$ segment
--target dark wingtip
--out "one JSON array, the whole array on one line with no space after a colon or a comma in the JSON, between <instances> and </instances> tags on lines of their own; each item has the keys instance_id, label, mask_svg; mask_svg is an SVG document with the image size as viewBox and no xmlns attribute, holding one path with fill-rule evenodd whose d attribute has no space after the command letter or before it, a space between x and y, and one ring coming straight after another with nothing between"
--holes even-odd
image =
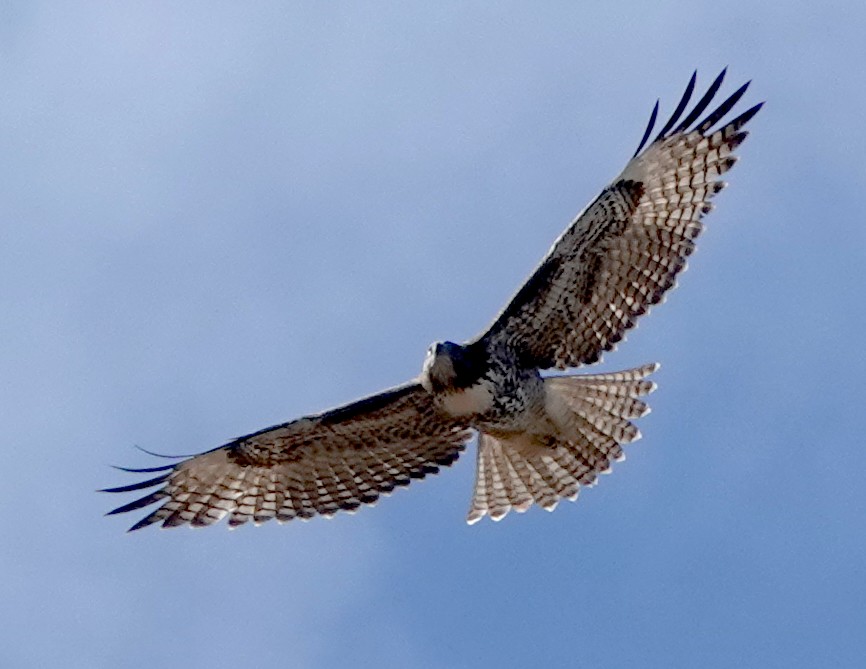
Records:
<instances>
[{"instance_id":1,"label":"dark wingtip","mask_svg":"<svg viewBox=\"0 0 866 669\"><path fill-rule=\"evenodd\" d=\"M701 133L705 133L711 128L729 112L740 99L746 91L751 83L751 80L745 83L725 100L698 125L697 131Z\"/></svg>"},{"instance_id":2,"label":"dark wingtip","mask_svg":"<svg viewBox=\"0 0 866 669\"><path fill-rule=\"evenodd\" d=\"M747 110L731 121L729 124L734 130L738 130L741 128L759 112L766 102L762 101Z\"/></svg>"},{"instance_id":3,"label":"dark wingtip","mask_svg":"<svg viewBox=\"0 0 866 669\"><path fill-rule=\"evenodd\" d=\"M138 445L134 445L134 447L143 452L149 455L156 457L168 459L180 459L185 458L192 457L196 454L174 455L170 455L162 454L150 451Z\"/></svg>"},{"instance_id":4,"label":"dark wingtip","mask_svg":"<svg viewBox=\"0 0 866 669\"><path fill-rule=\"evenodd\" d=\"M689 113L680 122L680 118L686 109L696 86L697 70L693 71L685 90L673 113L653 140L653 143L663 139L672 134L688 131L704 113L718 92L728 72L726 65L713 81L707 90ZM751 80L746 82L696 125L696 130L703 133L710 129L728 113L739 101L751 84ZM636 157L646 146L658 115L659 102L657 101L642 139L632 158ZM759 103L728 124L735 130L741 127L759 111L763 103Z\"/></svg>"},{"instance_id":5,"label":"dark wingtip","mask_svg":"<svg viewBox=\"0 0 866 669\"><path fill-rule=\"evenodd\" d=\"M649 137L655 124L657 118L659 107L659 100L657 99L652 111L649 121L642 138L637 148L632 157L633 158L637 156L643 148Z\"/></svg>"},{"instance_id":6,"label":"dark wingtip","mask_svg":"<svg viewBox=\"0 0 866 669\"><path fill-rule=\"evenodd\" d=\"M140 482L122 486L102 489L98 490L98 492L119 493L129 492L149 488L164 482L169 478L170 474L164 474L164 475Z\"/></svg>"},{"instance_id":7,"label":"dark wingtip","mask_svg":"<svg viewBox=\"0 0 866 669\"><path fill-rule=\"evenodd\" d=\"M151 514L137 522L128 529L126 533L131 533L151 525L155 522L157 522L157 519L153 518Z\"/></svg>"},{"instance_id":8,"label":"dark wingtip","mask_svg":"<svg viewBox=\"0 0 866 669\"><path fill-rule=\"evenodd\" d=\"M143 468L130 468L112 465L112 468L121 471L132 473L152 473L162 471L167 471L173 469L178 465L172 464L160 466Z\"/></svg>"},{"instance_id":9,"label":"dark wingtip","mask_svg":"<svg viewBox=\"0 0 866 669\"><path fill-rule=\"evenodd\" d=\"M704 95L699 101L694 108L680 124L676 128L673 132L677 133L685 131L696 121L708 106L723 83L727 70L726 66L712 83Z\"/></svg>"},{"instance_id":10,"label":"dark wingtip","mask_svg":"<svg viewBox=\"0 0 866 669\"><path fill-rule=\"evenodd\" d=\"M683 94L675 110L665 125L656 137L654 141L658 141L664 138L667 132L676 124L686 107L694 91L696 83L697 70L694 70Z\"/></svg>"},{"instance_id":11,"label":"dark wingtip","mask_svg":"<svg viewBox=\"0 0 866 669\"><path fill-rule=\"evenodd\" d=\"M106 515L114 515L136 510L146 507L166 497L167 494L164 490L160 489L134 501L114 509L106 513Z\"/></svg>"}]
</instances>

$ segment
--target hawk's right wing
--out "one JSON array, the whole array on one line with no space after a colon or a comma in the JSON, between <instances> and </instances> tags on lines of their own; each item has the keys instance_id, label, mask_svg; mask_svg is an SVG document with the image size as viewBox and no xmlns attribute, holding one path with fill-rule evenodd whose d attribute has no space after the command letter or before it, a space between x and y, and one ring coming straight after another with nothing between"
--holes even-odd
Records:
<instances>
[{"instance_id":1,"label":"hawk's right wing","mask_svg":"<svg viewBox=\"0 0 866 669\"><path fill-rule=\"evenodd\" d=\"M702 228L701 219L711 208L710 199L726 185L718 178L730 169L736 160L732 152L748 135L742 128L763 105L755 105L718 129L712 129L735 106L748 86L744 85L698 122L717 92L725 74L724 70L685 118L680 122L695 86L694 74L677 108L654 140L641 152L652 131L658 108L657 103L639 148L622 173L577 217L556 242L544 260L480 339L491 345L504 344L516 352L524 366L544 369L572 367L596 362L604 351L611 350L647 309L660 301L686 263Z\"/></svg>"},{"instance_id":2,"label":"hawk's right wing","mask_svg":"<svg viewBox=\"0 0 866 669\"><path fill-rule=\"evenodd\" d=\"M252 520L257 524L273 518L284 522L296 517L307 519L318 514L329 516L340 510L354 510L363 504L373 504L382 495L455 462L473 432L464 424L447 420L434 407L429 393L413 382L317 415L305 417L242 437L226 445L172 465L127 471L142 473L166 472L144 482L104 490L108 492L127 492L162 486L144 497L113 510L111 514L136 510L162 500L163 504L133 526L131 531L159 522L165 527L187 524L195 526L211 525L228 514L230 527Z\"/></svg>"}]
</instances>

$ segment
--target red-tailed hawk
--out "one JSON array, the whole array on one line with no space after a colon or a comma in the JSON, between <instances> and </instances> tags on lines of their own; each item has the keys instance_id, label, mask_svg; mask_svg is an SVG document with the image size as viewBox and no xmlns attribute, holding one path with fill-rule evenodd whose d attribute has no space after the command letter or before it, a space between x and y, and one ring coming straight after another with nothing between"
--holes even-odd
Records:
<instances>
[{"instance_id":1,"label":"red-tailed hawk","mask_svg":"<svg viewBox=\"0 0 866 669\"><path fill-rule=\"evenodd\" d=\"M486 515L497 521L511 510L524 511L534 503L552 511L560 499L575 499L581 486L590 485L623 456L621 446L641 436L631 421L649 410L640 398L655 389L646 377L656 369L656 364L609 374L542 376L541 371L576 367L597 362L674 283L702 230L701 219L711 208L710 200L726 185L718 179L735 164L734 150L748 136L743 128L763 105L759 103L714 130L747 90L747 82L701 119L723 82L724 70L682 120L695 86L694 74L670 119L648 145L659 107L657 102L639 147L625 169L567 228L532 275L483 334L463 344L435 343L428 351L420 376L408 383L338 408L264 429L175 464L127 471L158 474L154 479L106 490L123 493L155 487L156 491L110 512L123 513L162 503L130 529L154 524L206 526L228 516L229 526L332 514L375 503L380 496L454 463L474 433L478 435L477 475L468 520L471 524Z\"/></svg>"}]
</instances>

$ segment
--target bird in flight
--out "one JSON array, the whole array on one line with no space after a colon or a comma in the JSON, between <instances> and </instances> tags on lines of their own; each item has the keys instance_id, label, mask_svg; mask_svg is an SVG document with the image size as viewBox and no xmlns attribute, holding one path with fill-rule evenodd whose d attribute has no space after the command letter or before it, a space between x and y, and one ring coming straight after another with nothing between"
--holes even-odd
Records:
<instances>
[{"instance_id":1,"label":"bird in flight","mask_svg":"<svg viewBox=\"0 0 866 669\"><path fill-rule=\"evenodd\" d=\"M108 513L116 515L161 503L129 530L160 523L163 527L212 525L228 515L228 526L326 516L373 504L383 495L454 463L473 436L477 434L477 471L467 522L474 523L486 515L497 521L512 510L523 512L534 503L551 511L562 498L572 500L623 455L622 446L641 437L632 420L650 411L642 398L656 388L647 378L658 366L653 364L614 373L543 375L544 370L573 368L597 362L674 283L702 230L701 218L712 209L711 199L726 186L719 178L737 161L733 153L748 135L743 128L764 104L759 103L720 125L746 91L748 82L703 116L723 83L724 70L686 114L697 81L694 73L672 116L650 142L658 111L657 101L637 150L622 172L570 224L532 274L483 334L465 343L437 342L429 347L420 375L410 382L337 408L264 429L174 464L124 471L157 476L104 491L121 493L157 489Z\"/></svg>"}]
</instances>

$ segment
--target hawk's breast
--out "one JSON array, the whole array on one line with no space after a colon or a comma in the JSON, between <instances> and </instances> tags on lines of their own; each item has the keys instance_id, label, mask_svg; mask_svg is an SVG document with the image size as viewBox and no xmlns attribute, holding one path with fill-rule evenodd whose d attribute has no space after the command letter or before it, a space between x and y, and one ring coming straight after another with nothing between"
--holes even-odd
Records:
<instances>
[{"instance_id":1,"label":"hawk's breast","mask_svg":"<svg viewBox=\"0 0 866 669\"><path fill-rule=\"evenodd\" d=\"M494 399L494 391L491 382L487 379L483 379L473 385L462 389L454 389L444 392L437 398L440 407L448 414L455 417L483 414L487 412L493 407Z\"/></svg>"}]
</instances>

